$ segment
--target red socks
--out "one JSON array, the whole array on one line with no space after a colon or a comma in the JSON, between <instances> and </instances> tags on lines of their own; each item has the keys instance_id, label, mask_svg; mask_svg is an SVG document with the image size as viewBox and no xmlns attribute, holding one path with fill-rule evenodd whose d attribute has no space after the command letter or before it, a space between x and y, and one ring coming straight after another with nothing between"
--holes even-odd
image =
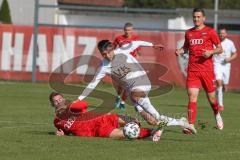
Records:
<instances>
[{"instance_id":1,"label":"red socks","mask_svg":"<svg viewBox=\"0 0 240 160\"><path fill-rule=\"evenodd\" d=\"M196 116L196 102L189 102L188 107L188 120L190 124L194 124Z\"/></svg>"},{"instance_id":2,"label":"red socks","mask_svg":"<svg viewBox=\"0 0 240 160\"><path fill-rule=\"evenodd\" d=\"M146 128L140 128L140 133L139 138L143 138L151 136L151 131L153 130Z\"/></svg>"},{"instance_id":3,"label":"red socks","mask_svg":"<svg viewBox=\"0 0 240 160\"><path fill-rule=\"evenodd\" d=\"M218 113L218 107L219 109L217 100L215 100L214 104L211 104L211 106L215 115Z\"/></svg>"},{"instance_id":4,"label":"red socks","mask_svg":"<svg viewBox=\"0 0 240 160\"><path fill-rule=\"evenodd\" d=\"M188 107L188 120L190 124L194 124L197 112L196 111L196 102L189 102ZM211 106L215 115L218 113L218 103L216 99L214 104L211 104Z\"/></svg>"},{"instance_id":5,"label":"red socks","mask_svg":"<svg viewBox=\"0 0 240 160\"><path fill-rule=\"evenodd\" d=\"M196 102L189 102L188 107L188 120L190 124L194 124L196 116ZM214 104L211 104L211 106L215 115L218 113L218 103L216 99Z\"/></svg>"}]
</instances>

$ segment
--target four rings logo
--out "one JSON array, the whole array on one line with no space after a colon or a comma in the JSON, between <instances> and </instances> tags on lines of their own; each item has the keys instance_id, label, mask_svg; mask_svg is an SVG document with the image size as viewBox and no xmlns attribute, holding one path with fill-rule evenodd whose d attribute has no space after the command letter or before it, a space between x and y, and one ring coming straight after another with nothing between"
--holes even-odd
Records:
<instances>
[{"instance_id":1,"label":"four rings logo","mask_svg":"<svg viewBox=\"0 0 240 160\"><path fill-rule=\"evenodd\" d=\"M191 39L190 41L190 45L192 45L203 44L203 39Z\"/></svg>"}]
</instances>

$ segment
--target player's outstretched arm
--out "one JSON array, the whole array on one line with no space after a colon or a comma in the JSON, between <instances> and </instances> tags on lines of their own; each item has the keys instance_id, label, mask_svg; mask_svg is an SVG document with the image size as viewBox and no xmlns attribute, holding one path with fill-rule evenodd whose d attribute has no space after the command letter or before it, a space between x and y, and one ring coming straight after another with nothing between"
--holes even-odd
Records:
<instances>
[{"instance_id":1,"label":"player's outstretched arm","mask_svg":"<svg viewBox=\"0 0 240 160\"><path fill-rule=\"evenodd\" d=\"M80 96L77 98L80 100L82 100L88 96L96 87L101 80L106 74L105 69L102 67L101 66L99 70L98 68L98 71L94 78L88 85L84 90Z\"/></svg>"},{"instance_id":2,"label":"player's outstretched arm","mask_svg":"<svg viewBox=\"0 0 240 160\"><path fill-rule=\"evenodd\" d=\"M150 42L142 41L132 41L133 45L133 46L140 47L138 46L152 47L156 49L164 50L162 49L164 49L164 45L159 43L160 44L154 44Z\"/></svg>"},{"instance_id":3,"label":"player's outstretched arm","mask_svg":"<svg viewBox=\"0 0 240 160\"><path fill-rule=\"evenodd\" d=\"M162 44L158 44L154 45L153 43L144 41L133 41L130 43L122 45L122 47L118 48L113 52L118 53L129 53L135 50L136 49L141 46L144 47L153 47L159 49L163 49L163 45Z\"/></svg>"},{"instance_id":4,"label":"player's outstretched arm","mask_svg":"<svg viewBox=\"0 0 240 160\"><path fill-rule=\"evenodd\" d=\"M157 49L162 50L164 49L164 45L160 44L155 44L154 43L153 48Z\"/></svg>"}]
</instances>

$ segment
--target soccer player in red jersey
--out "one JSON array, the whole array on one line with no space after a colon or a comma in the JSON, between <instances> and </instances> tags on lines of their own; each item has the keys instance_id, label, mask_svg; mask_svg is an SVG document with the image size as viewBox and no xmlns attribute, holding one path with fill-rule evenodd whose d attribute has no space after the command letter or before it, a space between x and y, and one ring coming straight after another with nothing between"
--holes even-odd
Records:
<instances>
[{"instance_id":1,"label":"soccer player in red jersey","mask_svg":"<svg viewBox=\"0 0 240 160\"><path fill-rule=\"evenodd\" d=\"M218 110L218 103L215 97L215 87L214 85L215 79L213 67L213 61L212 57L214 54L218 54L222 53L222 49L220 40L215 30L209 27L204 25L205 19L205 14L204 10L196 7L193 11L193 19L194 27L190 29L185 32L185 42L182 48L176 50L175 54L180 55L185 53L189 50L189 61L188 66L187 81L186 83L189 101L188 106L188 118L189 122L193 127L195 122L196 114L196 105L200 87L202 85L207 95L208 100L213 110L217 125L217 129L223 129L223 121L220 114ZM186 128L183 132L190 133Z\"/></svg>"},{"instance_id":2,"label":"soccer player in red jersey","mask_svg":"<svg viewBox=\"0 0 240 160\"><path fill-rule=\"evenodd\" d=\"M49 97L50 103L55 109L55 113L54 124L57 129L56 134L58 136L68 135L71 134L76 136L93 137L100 137L119 138L123 138L125 137L122 130L118 127L124 126L127 122L124 117L116 114L111 114L109 113L104 115L91 112L87 112L88 103L85 101L76 100L75 102L71 102L65 99L62 94L56 92L52 92ZM144 128L140 128L140 133L139 138L144 138L149 137L153 141L159 141L163 130L156 130ZM126 118L131 121L132 120L136 121L134 118Z\"/></svg>"},{"instance_id":3,"label":"soccer player in red jersey","mask_svg":"<svg viewBox=\"0 0 240 160\"><path fill-rule=\"evenodd\" d=\"M113 46L114 44L115 48L122 47L122 45L127 44L128 44L133 41L139 40L138 36L133 34L134 29L133 28L133 24L128 22L129 23L125 23L124 28L124 34L116 37L113 43ZM116 98L115 107L117 108L124 109L125 107L125 102L127 98L127 93L122 87L118 86L117 90L117 94L118 94ZM140 46L130 53L130 54L136 58L139 54Z\"/></svg>"},{"instance_id":4,"label":"soccer player in red jersey","mask_svg":"<svg viewBox=\"0 0 240 160\"><path fill-rule=\"evenodd\" d=\"M127 44L131 43L130 42L139 40L139 37L137 35L133 34L134 29L133 28L133 24L128 22L124 26L124 34L116 37L113 43L115 47L115 48L122 47L122 45ZM139 54L140 47L139 49L139 47L137 48L133 51L130 54L136 58Z\"/></svg>"}]
</instances>

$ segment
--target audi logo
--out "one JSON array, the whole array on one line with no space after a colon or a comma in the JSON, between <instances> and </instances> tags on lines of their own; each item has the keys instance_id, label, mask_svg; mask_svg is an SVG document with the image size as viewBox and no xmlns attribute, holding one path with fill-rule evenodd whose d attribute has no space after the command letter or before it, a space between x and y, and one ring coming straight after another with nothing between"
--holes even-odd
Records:
<instances>
[{"instance_id":1,"label":"audi logo","mask_svg":"<svg viewBox=\"0 0 240 160\"><path fill-rule=\"evenodd\" d=\"M190 41L190 45L192 45L203 44L203 39L191 39Z\"/></svg>"}]
</instances>

